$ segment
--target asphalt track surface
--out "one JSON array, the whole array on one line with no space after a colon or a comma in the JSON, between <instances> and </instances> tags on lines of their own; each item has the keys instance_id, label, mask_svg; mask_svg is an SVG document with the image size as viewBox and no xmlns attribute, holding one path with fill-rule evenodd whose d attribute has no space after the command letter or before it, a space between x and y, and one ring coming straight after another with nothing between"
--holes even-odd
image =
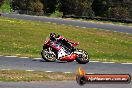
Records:
<instances>
[{"instance_id":1,"label":"asphalt track surface","mask_svg":"<svg viewBox=\"0 0 132 88\"><path fill-rule=\"evenodd\" d=\"M18 83L12 82L0 82L0 88L132 88L132 83L128 84L86 84L83 86L78 85L75 81L68 81L56 82L50 81L52 82L16 82Z\"/></svg>"},{"instance_id":2,"label":"asphalt track surface","mask_svg":"<svg viewBox=\"0 0 132 88\"><path fill-rule=\"evenodd\" d=\"M41 71L45 71L62 72L69 72L76 73L77 70L79 66L83 67L86 71L88 73L106 73L121 74L119 73L124 74L128 74L132 75L132 64L126 64L114 63L110 63L94 62L89 62L88 64L84 64L82 65L77 63L76 61L72 62L59 62L61 61L53 62L46 62L42 59L36 59L26 58L10 57L0 56L0 69L6 69L23 70L28 70Z\"/></svg>"},{"instance_id":3,"label":"asphalt track surface","mask_svg":"<svg viewBox=\"0 0 132 88\"><path fill-rule=\"evenodd\" d=\"M132 26L130 27L126 26L122 26L110 24L102 24L90 22L75 20L71 20L56 18L51 18L47 17L35 16L24 15L12 14L8 14L2 13L2 16L12 18L22 19L27 20L39 21L44 22L50 22L59 24L70 25L79 27L88 28L97 28L106 30L110 31L127 33L131 34L132 32Z\"/></svg>"}]
</instances>

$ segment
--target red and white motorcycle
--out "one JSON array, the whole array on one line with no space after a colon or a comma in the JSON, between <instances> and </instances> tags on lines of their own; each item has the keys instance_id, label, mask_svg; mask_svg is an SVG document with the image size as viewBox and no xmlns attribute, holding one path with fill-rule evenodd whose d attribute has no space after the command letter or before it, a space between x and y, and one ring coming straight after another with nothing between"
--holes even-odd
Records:
<instances>
[{"instance_id":1,"label":"red and white motorcycle","mask_svg":"<svg viewBox=\"0 0 132 88\"><path fill-rule=\"evenodd\" d=\"M43 59L48 62L53 62L57 60L71 62L75 60L80 64L85 64L89 62L89 56L87 52L81 49L78 49L74 47L76 46L80 43L78 42L73 42L67 39L63 36L59 36L59 38L58 40L53 40L53 39L49 37L50 38L47 38L43 46L43 49L41 53ZM56 38L57 39L58 37Z\"/></svg>"}]
</instances>

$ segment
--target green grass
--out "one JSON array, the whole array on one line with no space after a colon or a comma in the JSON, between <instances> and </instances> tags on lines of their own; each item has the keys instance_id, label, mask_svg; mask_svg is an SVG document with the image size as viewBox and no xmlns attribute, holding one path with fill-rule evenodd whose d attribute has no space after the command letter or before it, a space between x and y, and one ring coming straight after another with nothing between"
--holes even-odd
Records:
<instances>
[{"instance_id":1,"label":"green grass","mask_svg":"<svg viewBox=\"0 0 132 88\"><path fill-rule=\"evenodd\" d=\"M0 18L0 54L5 55L15 55L20 56L37 57L41 57L40 54L40 53L42 49L43 43L46 37L47 36L52 32L63 35L69 39L80 42L80 45L77 47L86 50L89 54L91 58L91 60L108 61L121 62L132 62L132 35L130 34L117 33L101 30L90 28L85 29L81 28L74 27L68 26L58 25L50 23L37 22L21 20L12 19L1 17Z\"/></svg>"},{"instance_id":2,"label":"green grass","mask_svg":"<svg viewBox=\"0 0 132 88\"><path fill-rule=\"evenodd\" d=\"M68 73L56 72L48 72L34 71L30 72L30 71L13 70L0 70L0 81L7 82L17 82L24 81L28 82L35 81L55 81L70 80L75 80L76 76L75 78L76 75L72 73Z\"/></svg>"}]
</instances>

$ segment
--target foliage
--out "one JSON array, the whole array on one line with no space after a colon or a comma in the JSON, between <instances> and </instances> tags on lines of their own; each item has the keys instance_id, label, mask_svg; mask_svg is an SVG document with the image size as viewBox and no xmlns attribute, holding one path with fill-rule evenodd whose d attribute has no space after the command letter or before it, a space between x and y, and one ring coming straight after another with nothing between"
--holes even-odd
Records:
<instances>
[{"instance_id":1,"label":"foliage","mask_svg":"<svg viewBox=\"0 0 132 88\"><path fill-rule=\"evenodd\" d=\"M129 12L130 14L129 9L130 8L132 7L130 6L129 5L129 4L131 1L128 2L128 0L115 0L117 1L113 0L110 2L110 5L108 11L107 16L111 18L122 19L128 19L130 17Z\"/></svg>"},{"instance_id":2,"label":"foliage","mask_svg":"<svg viewBox=\"0 0 132 88\"><path fill-rule=\"evenodd\" d=\"M64 15L71 15L80 16L97 17L103 17L108 18L125 19L132 19L132 0L12 0L12 9L19 13L29 14L34 15L43 15L43 14L56 17ZM2 5L2 10L5 11L7 11L4 9L9 9L9 4L5 4L7 5ZM0 5L2 4L3 0L0 0ZM11 0L5 0L9 2Z\"/></svg>"},{"instance_id":3,"label":"foliage","mask_svg":"<svg viewBox=\"0 0 132 88\"><path fill-rule=\"evenodd\" d=\"M68 15L71 14L69 15L83 16L93 16L93 12L91 7L92 1L90 0L60 0L61 4L61 11L62 11L64 15Z\"/></svg>"},{"instance_id":4,"label":"foliage","mask_svg":"<svg viewBox=\"0 0 132 88\"><path fill-rule=\"evenodd\" d=\"M109 8L108 12L109 11L108 17L110 18L123 19L128 19L129 18L129 14L126 8L118 7L114 7L116 8Z\"/></svg>"},{"instance_id":5,"label":"foliage","mask_svg":"<svg viewBox=\"0 0 132 88\"><path fill-rule=\"evenodd\" d=\"M56 11L49 16L54 17L62 17L63 15L63 13L58 11Z\"/></svg>"},{"instance_id":6,"label":"foliage","mask_svg":"<svg viewBox=\"0 0 132 88\"><path fill-rule=\"evenodd\" d=\"M44 6L45 6L45 8L44 12L47 13L54 13L56 9L57 1L58 0L44 0L42 1Z\"/></svg>"},{"instance_id":7,"label":"foliage","mask_svg":"<svg viewBox=\"0 0 132 88\"><path fill-rule=\"evenodd\" d=\"M14 10L18 10L20 14L21 13L32 14L40 15L44 13L43 12L44 6L40 0L13 0L12 3L12 5Z\"/></svg>"},{"instance_id":8,"label":"foliage","mask_svg":"<svg viewBox=\"0 0 132 88\"><path fill-rule=\"evenodd\" d=\"M106 17L110 18L123 19L127 19L131 17L131 13L132 13L130 8L132 8L132 1L130 0L94 0L92 4L93 11L95 12L95 16Z\"/></svg>"},{"instance_id":9,"label":"foliage","mask_svg":"<svg viewBox=\"0 0 132 88\"><path fill-rule=\"evenodd\" d=\"M34 11L36 15L42 15L43 14L43 10L44 6L43 5L39 0L36 0L32 1L34 0L29 0L27 3L27 10L31 12L28 14L34 14Z\"/></svg>"},{"instance_id":10,"label":"foliage","mask_svg":"<svg viewBox=\"0 0 132 88\"><path fill-rule=\"evenodd\" d=\"M108 0L94 0L92 4L92 8L95 13L95 16L105 16L109 7L108 4Z\"/></svg>"},{"instance_id":11,"label":"foliage","mask_svg":"<svg viewBox=\"0 0 132 88\"><path fill-rule=\"evenodd\" d=\"M0 8L1 6L2 5L4 0L0 0Z\"/></svg>"},{"instance_id":12,"label":"foliage","mask_svg":"<svg viewBox=\"0 0 132 88\"><path fill-rule=\"evenodd\" d=\"M9 0L0 0L0 12L11 12L12 11Z\"/></svg>"}]
</instances>

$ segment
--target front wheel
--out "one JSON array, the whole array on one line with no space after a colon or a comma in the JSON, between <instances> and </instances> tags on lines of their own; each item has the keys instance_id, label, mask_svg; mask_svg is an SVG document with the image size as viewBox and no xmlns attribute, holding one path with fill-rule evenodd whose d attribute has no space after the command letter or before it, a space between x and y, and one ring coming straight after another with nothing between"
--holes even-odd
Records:
<instances>
[{"instance_id":1,"label":"front wheel","mask_svg":"<svg viewBox=\"0 0 132 88\"><path fill-rule=\"evenodd\" d=\"M81 53L83 54L78 54L76 60L79 64L84 64L88 63L90 58L87 52L81 49L77 49L76 51Z\"/></svg>"},{"instance_id":2,"label":"front wheel","mask_svg":"<svg viewBox=\"0 0 132 88\"><path fill-rule=\"evenodd\" d=\"M42 58L46 61L49 62L54 62L56 59L56 55L53 51L49 51L49 49L43 49L41 53Z\"/></svg>"}]
</instances>

